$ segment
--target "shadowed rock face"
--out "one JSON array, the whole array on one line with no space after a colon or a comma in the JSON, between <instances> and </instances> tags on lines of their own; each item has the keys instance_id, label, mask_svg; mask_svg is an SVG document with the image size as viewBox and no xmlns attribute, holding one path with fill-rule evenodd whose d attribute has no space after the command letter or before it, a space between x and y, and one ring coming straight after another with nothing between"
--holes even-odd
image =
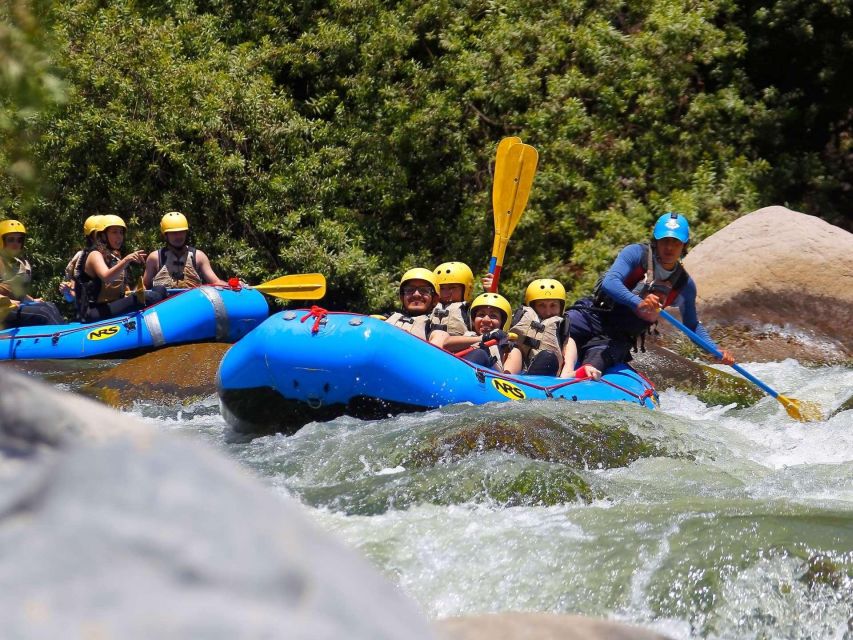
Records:
<instances>
[{"instance_id":1,"label":"shadowed rock face","mask_svg":"<svg viewBox=\"0 0 853 640\"><path fill-rule=\"evenodd\" d=\"M431 627L392 585L360 559L314 528L296 504L279 498L216 453L187 440L168 436L79 396L61 393L27 378L5 371L0 378L0 543L0 616L3 638L278 638L433 638Z\"/></svg>"},{"instance_id":2,"label":"shadowed rock face","mask_svg":"<svg viewBox=\"0 0 853 640\"><path fill-rule=\"evenodd\" d=\"M811 216L775 206L761 209L736 220L695 247L685 259L685 266L697 284L700 317L718 343L732 349L741 361L766 361L793 358L805 363L826 364L853 361L853 234ZM666 339L675 340L676 332L666 328Z\"/></svg>"},{"instance_id":3,"label":"shadowed rock face","mask_svg":"<svg viewBox=\"0 0 853 640\"><path fill-rule=\"evenodd\" d=\"M202 343L169 347L122 362L85 386L83 392L98 398L115 407L129 407L136 401L144 400L164 405L184 403L202 398L216 393L215 377L222 356L231 345L218 343Z\"/></svg>"},{"instance_id":4,"label":"shadowed rock face","mask_svg":"<svg viewBox=\"0 0 853 640\"><path fill-rule=\"evenodd\" d=\"M632 366L654 382L657 389L662 390L672 387L693 395L709 405L727 405L735 402L739 407L751 406L762 397L762 393L754 385L739 377L688 359L658 344L652 340L646 340L646 352L633 354Z\"/></svg>"}]
</instances>

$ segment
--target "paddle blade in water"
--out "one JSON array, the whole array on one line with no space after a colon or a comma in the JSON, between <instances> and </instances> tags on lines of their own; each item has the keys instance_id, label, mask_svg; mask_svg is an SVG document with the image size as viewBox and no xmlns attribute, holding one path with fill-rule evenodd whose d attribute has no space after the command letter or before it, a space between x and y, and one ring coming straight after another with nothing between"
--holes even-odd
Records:
<instances>
[{"instance_id":1,"label":"paddle blade in water","mask_svg":"<svg viewBox=\"0 0 853 640\"><path fill-rule=\"evenodd\" d=\"M803 401L780 395L776 398L784 407L789 416L803 422L813 422L823 420L823 413L819 405L813 402Z\"/></svg>"}]
</instances>

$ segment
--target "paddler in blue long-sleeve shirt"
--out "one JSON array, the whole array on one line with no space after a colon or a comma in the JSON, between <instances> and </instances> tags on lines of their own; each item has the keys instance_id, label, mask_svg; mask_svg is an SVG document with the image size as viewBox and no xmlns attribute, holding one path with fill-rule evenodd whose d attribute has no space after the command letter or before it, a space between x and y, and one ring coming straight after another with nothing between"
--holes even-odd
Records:
<instances>
[{"instance_id":1,"label":"paddler in blue long-sleeve shirt","mask_svg":"<svg viewBox=\"0 0 853 640\"><path fill-rule=\"evenodd\" d=\"M566 314L570 322L570 334L577 344L582 362L603 370L619 362L628 362L631 358L630 351L644 336L657 320L659 310L668 306L676 306L679 310L684 324L710 343L715 344L699 321L696 310L696 285L680 262L689 242L689 223L682 214L668 213L660 217L654 227L650 244L633 244L624 248L596 286L592 297L580 299ZM722 350L723 356L722 363L729 365L735 362L730 351Z\"/></svg>"}]
</instances>

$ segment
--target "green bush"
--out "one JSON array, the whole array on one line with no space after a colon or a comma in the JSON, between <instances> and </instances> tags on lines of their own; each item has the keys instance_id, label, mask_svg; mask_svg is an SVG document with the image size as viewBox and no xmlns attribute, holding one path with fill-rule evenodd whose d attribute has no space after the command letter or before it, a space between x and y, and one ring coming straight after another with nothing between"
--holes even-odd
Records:
<instances>
[{"instance_id":1,"label":"green bush","mask_svg":"<svg viewBox=\"0 0 853 640\"><path fill-rule=\"evenodd\" d=\"M158 218L172 208L188 214L193 242L208 251L220 276L239 275L254 283L280 274L319 270L330 280L328 307L373 310L394 305L395 280L405 268L460 258L482 273L488 262L492 240L491 169L497 141L516 134L540 151L540 165L527 210L509 245L502 289L515 300L531 277L561 277L574 296L585 292L624 244L646 237L653 218L672 208L688 214L700 240L742 214L796 189L778 185L781 178L799 180L801 203L824 199L846 179L841 153L810 156L802 139L786 151L783 137L770 134L806 115L807 99L794 104L793 89L774 93L771 74L757 65L753 51L777 51L784 21L728 0L646 0L639 2L560 0L403 0L327 0L298 4L233 0L140 1L58 0L36 7L44 28L41 50L23 55L64 69L65 101L37 97L30 117L4 121L6 130L25 131L45 189L34 200L21 199L20 175L0 178L0 198L32 228L40 286L47 291L79 243L82 220L91 213L117 212L130 222L129 248L158 246ZM773 7L772 16L815 12L795 2ZM23 93L4 94L2 105L28 104ZM829 44L816 66L831 67ZM842 127L837 112L826 127ZM821 11L843 13L839 2ZM1 148L8 167L11 146ZM753 26L763 39L752 43ZM837 81L832 90L850 91Z\"/></svg>"}]
</instances>

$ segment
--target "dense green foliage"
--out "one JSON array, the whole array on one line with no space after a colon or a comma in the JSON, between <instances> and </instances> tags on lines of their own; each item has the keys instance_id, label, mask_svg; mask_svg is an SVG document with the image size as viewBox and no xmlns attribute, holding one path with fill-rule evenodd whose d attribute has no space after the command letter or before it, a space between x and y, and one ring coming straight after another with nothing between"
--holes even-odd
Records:
<instances>
[{"instance_id":1,"label":"dense green foliage","mask_svg":"<svg viewBox=\"0 0 853 640\"><path fill-rule=\"evenodd\" d=\"M32 4L23 0L10 0L0 6L0 165L6 178L0 181L0 205L4 213L13 213L21 198L34 188L36 175L28 150L34 131L33 124L38 113L51 105L62 101L64 97L63 86L50 60L47 36L31 11Z\"/></svg>"},{"instance_id":2,"label":"dense green foliage","mask_svg":"<svg viewBox=\"0 0 853 640\"><path fill-rule=\"evenodd\" d=\"M7 214L21 217L31 228L37 266L45 286L79 243L82 218L93 212L116 212L131 222L130 247L154 248L161 213L178 208L190 217L194 242L209 252L219 273L258 281L273 275L318 270L328 275L330 307L377 308L393 304L394 282L404 268L461 258L482 272L492 247L491 164L498 140L516 134L540 151L540 166L528 208L510 243L503 286L514 298L532 276L559 276L575 294L585 292L623 244L645 237L655 216L674 208L690 216L698 240L758 206L782 202L838 222L849 201L850 87L842 74L851 55L849 6L844 2L697 0L584 1L580 0L316 0L300 3L234 0L60 0L34 9L49 32L41 51L22 52L23 59L38 60L47 50L64 73L66 101L36 97L41 115L24 123L34 142L30 151L46 188L30 201L13 175L0 181ZM795 58L796 74L780 61Z\"/></svg>"}]
</instances>

